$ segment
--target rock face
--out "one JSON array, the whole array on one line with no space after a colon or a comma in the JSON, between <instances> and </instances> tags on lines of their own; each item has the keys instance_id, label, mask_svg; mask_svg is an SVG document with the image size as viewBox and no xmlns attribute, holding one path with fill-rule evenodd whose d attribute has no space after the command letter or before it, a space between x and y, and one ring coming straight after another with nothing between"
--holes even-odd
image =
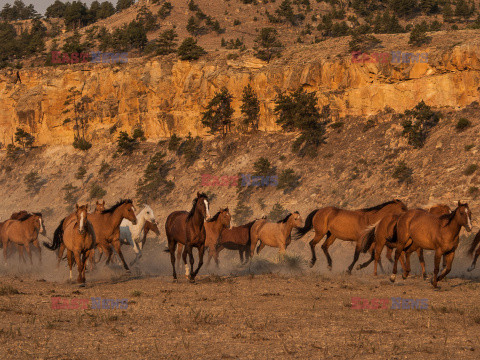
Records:
<instances>
[{"instance_id":1,"label":"rock face","mask_svg":"<svg viewBox=\"0 0 480 360\"><path fill-rule=\"evenodd\" d=\"M201 113L215 92L223 86L227 87L233 96L234 115L237 120L241 117L240 108L243 87L250 83L258 95L261 105L260 129L274 131L280 128L275 124L274 101L277 92L295 90L300 86L317 93L319 106L328 104L339 116L350 115L359 116L372 115L389 107L398 112L411 108L422 100L432 107L463 107L479 99L480 61L475 47L462 44L444 53L429 54L428 63L405 64L379 63L352 63L350 58L323 59L312 57L307 61L284 60L269 64L247 57L233 61L223 59L186 62L170 58L147 60L132 60L128 63L119 65L95 64L81 64L20 70L21 83L15 83L15 72L4 71L0 73L0 142L4 145L11 143L16 127L21 127L35 135L37 145L72 143L74 135L73 104L66 104L70 89L78 90L77 103L81 98L88 100L85 107L89 115L88 119L87 138L93 142L111 141L119 130L129 130L140 123L149 139L167 137L174 133L180 136L208 134L200 121Z\"/></svg>"}]
</instances>

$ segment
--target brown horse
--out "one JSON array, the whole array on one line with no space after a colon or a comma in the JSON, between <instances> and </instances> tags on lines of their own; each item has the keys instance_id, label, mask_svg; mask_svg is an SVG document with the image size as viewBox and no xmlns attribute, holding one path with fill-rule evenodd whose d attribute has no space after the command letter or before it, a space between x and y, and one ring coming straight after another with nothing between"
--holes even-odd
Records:
<instances>
[{"instance_id":1,"label":"brown horse","mask_svg":"<svg viewBox=\"0 0 480 360\"><path fill-rule=\"evenodd\" d=\"M122 252L121 251L121 244L119 238L119 228L123 219L128 219L135 225L137 221L135 214L135 208L131 199L121 200L109 209L104 210L100 213L88 214L87 219L92 224L94 231L96 248L101 250L100 257L104 252L107 256L107 266L110 262L112 253L112 245L119 256L125 269L129 271ZM60 237L54 237L52 244L44 243L44 246L53 251L59 248L58 257L58 262L61 261L65 245L63 242L59 241ZM67 224L76 216L74 212L62 220L55 232L65 232L64 224ZM93 259L91 255L90 258L93 265Z\"/></svg>"},{"instance_id":2,"label":"brown horse","mask_svg":"<svg viewBox=\"0 0 480 360\"><path fill-rule=\"evenodd\" d=\"M472 256L475 250L475 249L480 241L480 231L479 231L474 238L469 248L468 253L471 257ZM480 255L480 247L478 247L477 252L476 250L471 266L466 270L470 272L475 269L476 264L477 260Z\"/></svg>"},{"instance_id":3,"label":"brown horse","mask_svg":"<svg viewBox=\"0 0 480 360\"><path fill-rule=\"evenodd\" d=\"M185 247L182 255L185 266L186 275L192 283L195 281L195 277L203 264L203 259L205 248L205 243L206 233L204 224L205 220L210 218L208 196L203 193L197 193L197 197L193 201L193 205L190 212L184 211L176 211L171 213L167 218L165 225L165 231L168 242L168 251L170 254L173 271L173 277L176 282L177 276L175 266L175 252L177 243L183 244ZM192 247L197 247L199 254L199 263L197 269L193 272L194 259L192 251ZM190 269L186 264L188 254L190 262Z\"/></svg>"},{"instance_id":4,"label":"brown horse","mask_svg":"<svg viewBox=\"0 0 480 360\"><path fill-rule=\"evenodd\" d=\"M266 245L273 247L279 248L279 253L282 257L291 241L291 231L295 228L297 229L301 227L303 222L298 210L293 213L290 213L283 219L275 223L269 222L265 219L257 220L251 228L251 233L250 256L253 257L254 251L259 240L260 244L257 250L257 255L262 249Z\"/></svg>"},{"instance_id":5,"label":"brown horse","mask_svg":"<svg viewBox=\"0 0 480 360\"><path fill-rule=\"evenodd\" d=\"M149 231L153 231L158 237L160 235L160 231L156 223L151 222L147 220L146 219L143 231L144 233L143 238L140 244L140 249L143 249L143 247L145 244Z\"/></svg>"},{"instance_id":6,"label":"brown horse","mask_svg":"<svg viewBox=\"0 0 480 360\"><path fill-rule=\"evenodd\" d=\"M4 222L0 230L0 240L2 241L5 263L7 260L7 251L9 243L11 242L19 246L19 257L23 260L23 249L24 247L30 259L30 263L33 264L30 246L30 242L34 246L39 249L40 261L41 263L41 250L38 241L38 234L46 235L46 230L44 226L41 213L29 213L27 212L22 215L14 214L18 219L15 220L11 219Z\"/></svg>"},{"instance_id":7,"label":"brown horse","mask_svg":"<svg viewBox=\"0 0 480 360\"><path fill-rule=\"evenodd\" d=\"M103 201L101 202L97 200L96 203L94 213L97 214L98 214L105 210L105 200L101 200Z\"/></svg>"},{"instance_id":8,"label":"brown horse","mask_svg":"<svg viewBox=\"0 0 480 360\"><path fill-rule=\"evenodd\" d=\"M91 223L87 220L88 214L88 205L79 206L76 203L76 208L75 217L63 226L64 232L55 232L55 236L61 236L61 239L53 240L58 242L61 241L65 246L67 250L67 256L70 273L70 279L72 279L72 274L73 256L77 265L78 271L78 275L77 282L81 284L85 284L85 269L86 261L90 254L94 251L95 243L95 234Z\"/></svg>"},{"instance_id":9,"label":"brown horse","mask_svg":"<svg viewBox=\"0 0 480 360\"><path fill-rule=\"evenodd\" d=\"M30 214L27 210L23 210L14 213L10 216L10 220L19 220ZM25 260L23 256L23 245L16 244L18 254L19 254L19 259L25 262ZM33 243L36 248L40 249L40 247L38 243L38 240L37 240L33 242ZM43 223L43 218L41 213L36 213L36 215L40 216L42 220L42 225ZM4 223L5 222L1 222L0 225L0 232ZM15 244L11 242L11 247L13 251L13 247ZM0 240L0 248L2 247L2 243ZM40 257L41 259L41 250L39 250ZM7 255L8 257L8 253L7 251Z\"/></svg>"},{"instance_id":10,"label":"brown horse","mask_svg":"<svg viewBox=\"0 0 480 360\"><path fill-rule=\"evenodd\" d=\"M364 238L363 252L371 251L371 258L364 263L359 265L356 269L361 269L369 265L374 260L374 276L377 276L377 264L379 264L383 272L384 271L381 263L381 254L385 245L387 245L387 258L393 263L391 257L391 253L396 244L391 242L396 230L396 225L401 214L398 214L385 216L375 227L372 228ZM439 204L432 207L428 210L432 215L440 216L451 212L450 208L444 204ZM426 278L425 264L424 260L423 249L418 248L417 251L422 270L423 277ZM399 258L403 270L405 267L405 254Z\"/></svg>"},{"instance_id":11,"label":"brown horse","mask_svg":"<svg viewBox=\"0 0 480 360\"><path fill-rule=\"evenodd\" d=\"M455 253L459 242L459 233L462 226L469 232L471 231L471 213L467 203L463 204L459 201L456 209L451 213L439 217L418 209L410 210L401 215L397 223L397 230L393 239L396 243L395 258L393 270L390 280L394 282L396 277L397 269L397 264L402 251L405 251L406 257L406 266L403 272L403 279L407 278L410 271L409 255L418 248L431 250L435 250L434 273L432 280L432 285L437 288L437 282L440 281L450 272ZM438 277L440 261L443 255L446 260L446 266Z\"/></svg>"},{"instance_id":12,"label":"brown horse","mask_svg":"<svg viewBox=\"0 0 480 360\"><path fill-rule=\"evenodd\" d=\"M297 230L296 239L301 238L313 227L315 231L315 236L310 242L310 246L312 254L310 265L312 268L316 261L315 246L327 235L325 242L321 245L328 262L328 267L331 271L332 265L332 260L328 252L328 248L332 245L336 238L347 241L356 242L354 258L348 270L350 274L360 255L363 236L370 230L373 225L377 223L385 216L404 212L407 208L405 204L401 201L396 199L373 207L356 210L345 210L334 207L327 207L313 211L307 216L304 227Z\"/></svg>"},{"instance_id":13,"label":"brown horse","mask_svg":"<svg viewBox=\"0 0 480 360\"><path fill-rule=\"evenodd\" d=\"M226 230L230 229L231 215L228 208L226 208L219 211L210 219L205 223L205 230L206 234L205 245L206 249L208 249L208 259L207 264L208 266L213 256L216 262L217 268L219 264L218 261L218 254L216 248L217 243L221 233ZM183 246L180 242L177 249L177 261L180 262L180 258L182 254Z\"/></svg>"}]
</instances>

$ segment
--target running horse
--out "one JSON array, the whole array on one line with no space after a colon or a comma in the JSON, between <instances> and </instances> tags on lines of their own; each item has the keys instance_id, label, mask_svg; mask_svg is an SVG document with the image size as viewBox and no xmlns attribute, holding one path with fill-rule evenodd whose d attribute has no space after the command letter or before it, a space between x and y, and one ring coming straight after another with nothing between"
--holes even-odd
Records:
<instances>
[{"instance_id":1,"label":"running horse","mask_svg":"<svg viewBox=\"0 0 480 360\"><path fill-rule=\"evenodd\" d=\"M146 241L149 231L152 231L156 234L157 238L160 234L160 231L157 225L157 223L149 222L151 221L146 221L143 230L143 237L140 243L139 244L140 249L143 250L143 248L145 245Z\"/></svg>"},{"instance_id":2,"label":"running horse","mask_svg":"<svg viewBox=\"0 0 480 360\"><path fill-rule=\"evenodd\" d=\"M254 251L258 242L260 241L260 245L257 249L257 255L262 249L266 245L273 247L279 248L279 253L282 257L291 241L291 233L294 228L299 229L302 225L302 219L298 211L293 212L295 213L290 213L283 219L275 223L269 222L265 219L257 220L251 228L251 233L250 256L253 257Z\"/></svg>"},{"instance_id":3,"label":"running horse","mask_svg":"<svg viewBox=\"0 0 480 360\"><path fill-rule=\"evenodd\" d=\"M107 266L110 262L112 253L112 245L120 258L126 271L130 271L121 251L121 244L119 239L120 233L119 228L123 219L128 219L135 225L137 221L135 214L135 208L131 199L125 199L118 202L110 208L102 211L101 213L91 213L87 214L87 220L92 224L95 235L96 248L99 248L102 252L100 256L104 253L107 255ZM53 238L52 244L43 243L44 246L53 251L59 248L58 257L58 265L61 261L65 245L58 236ZM76 215L74 212L62 220L55 232L65 232L65 225L69 223ZM93 256L90 254L90 258L93 265Z\"/></svg>"},{"instance_id":4,"label":"running horse","mask_svg":"<svg viewBox=\"0 0 480 360\"><path fill-rule=\"evenodd\" d=\"M371 251L371 258L364 263L357 266L357 269L361 269L367 267L374 260L374 276L377 276L377 264L380 265L382 271L384 272L381 262L381 254L386 244L387 248L387 252L386 256L389 261L393 263L393 259L391 258L391 254L396 245L392 242L397 222L401 214L387 215L375 226L370 230L364 238L363 252ZM442 204L437 204L429 209L428 212L439 217L445 214L450 214L451 210L448 205ZM423 253L423 249L418 248L417 251L422 270L422 275L425 280L426 274L425 263ZM405 267L405 254L399 258L403 270Z\"/></svg>"},{"instance_id":5,"label":"running horse","mask_svg":"<svg viewBox=\"0 0 480 360\"><path fill-rule=\"evenodd\" d=\"M29 257L30 263L33 264L30 246L30 242L34 246L39 249L40 257L40 263L41 261L41 251L38 242L38 234L46 235L46 230L43 222L41 213L35 213L21 212L13 215L16 219L5 220L0 229L0 239L2 243L5 262L6 264L8 246L10 242L19 246L19 256L23 261L23 249L24 247Z\"/></svg>"},{"instance_id":6,"label":"running horse","mask_svg":"<svg viewBox=\"0 0 480 360\"><path fill-rule=\"evenodd\" d=\"M176 282L177 276L175 266L175 252L177 243L183 244L185 247L182 255L185 266L186 276L193 283L197 274L203 264L203 259L205 248L206 231L205 230L205 220L210 219L209 207L209 203L207 195L203 193L197 193L197 197L193 201L191 212L183 211L174 211L168 216L165 225L165 231L168 242L168 251L170 255L173 271L173 277ZM192 248L197 247L199 254L199 261L197 269L193 272L194 260ZM189 256L190 268L187 265L187 255Z\"/></svg>"},{"instance_id":7,"label":"running horse","mask_svg":"<svg viewBox=\"0 0 480 360\"><path fill-rule=\"evenodd\" d=\"M467 203L463 204L459 201L456 209L449 214L443 215L439 217L419 209L410 210L401 215L397 223L397 230L393 239L396 243L394 267L390 279L394 283L397 271L397 264L402 251L405 251L406 257L406 266L403 271L403 279L407 278L410 271L409 255L418 248L431 250L435 250L434 265L434 275L432 279L432 284L436 289L438 281L440 281L450 272L455 253L459 243L459 232L463 226L469 233L472 229L471 220L471 213ZM446 261L446 265L439 277L438 275L440 262L442 255Z\"/></svg>"},{"instance_id":8,"label":"running horse","mask_svg":"<svg viewBox=\"0 0 480 360\"><path fill-rule=\"evenodd\" d=\"M76 204L75 218L69 217L66 223L64 222L62 228L61 226L62 231L55 231L53 243L63 243L67 251L67 258L70 271L70 281L72 278L72 269L73 261L77 263L78 273L77 282L84 286L85 280L85 273L86 261L94 250L95 244L95 234L91 223L87 220L88 214L88 205L79 206Z\"/></svg>"},{"instance_id":9,"label":"running horse","mask_svg":"<svg viewBox=\"0 0 480 360\"><path fill-rule=\"evenodd\" d=\"M355 210L345 210L334 207L326 207L312 211L306 218L304 227L297 229L296 239L298 239L304 236L313 226L315 233L314 237L310 242L312 257L309 267L313 267L316 261L315 247L323 238L326 234L326 239L322 245L322 249L327 259L329 269L332 270L332 260L328 252L328 248L332 245L336 238L346 241L356 242L356 246L353 260L347 271L350 274L359 257L362 247L363 238L383 217L394 214L399 214L407 210L406 205L401 201L397 199L377 205L373 207Z\"/></svg>"}]
</instances>

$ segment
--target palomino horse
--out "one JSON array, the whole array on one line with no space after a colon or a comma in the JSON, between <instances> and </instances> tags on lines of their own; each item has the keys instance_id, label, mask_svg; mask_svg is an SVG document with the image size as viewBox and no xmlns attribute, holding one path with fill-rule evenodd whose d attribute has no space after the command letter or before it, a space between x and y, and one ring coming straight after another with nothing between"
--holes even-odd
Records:
<instances>
[{"instance_id":1,"label":"palomino horse","mask_svg":"<svg viewBox=\"0 0 480 360\"><path fill-rule=\"evenodd\" d=\"M160 231L157 225L157 223L149 222L151 221L146 221L144 227L143 232L144 234L142 240L139 244L140 249L143 250L149 231L153 231L156 234L157 238L160 234Z\"/></svg>"},{"instance_id":2,"label":"palomino horse","mask_svg":"<svg viewBox=\"0 0 480 360\"><path fill-rule=\"evenodd\" d=\"M60 236L60 239L54 239L54 243L63 243L67 250L67 256L70 273L70 279L72 279L72 273L73 257L77 265L78 273L77 283L85 284L85 272L86 260L94 250L95 244L95 236L93 228L91 224L87 219L88 213L88 205L79 206L76 203L76 208L75 217L70 219L68 223L63 225L64 231L62 232L55 232L55 236Z\"/></svg>"},{"instance_id":3,"label":"palomino horse","mask_svg":"<svg viewBox=\"0 0 480 360\"><path fill-rule=\"evenodd\" d=\"M475 249L480 241L480 231L479 231L474 238L469 248L468 253L471 257L472 256L475 250ZM478 247L477 252L476 250L471 266L466 270L470 272L475 269L476 264L477 260L480 255L480 247Z\"/></svg>"},{"instance_id":4,"label":"palomino horse","mask_svg":"<svg viewBox=\"0 0 480 360\"><path fill-rule=\"evenodd\" d=\"M363 252L371 251L371 258L364 263L359 265L356 269L361 269L369 265L374 260L374 276L377 276L377 264L379 264L383 272L384 271L381 263L381 254L385 245L387 245L387 257L392 263L391 252L395 246L395 244L391 242L396 230L396 225L399 218L400 214L386 216L374 227L370 230L364 238ZM430 208L428 212L439 217L445 214L449 214L451 211L447 205L443 204L439 204ZM423 249L418 248L417 251L422 270L422 274L424 279L426 278L425 264L424 260ZM404 255L399 258L403 269L405 267L405 261Z\"/></svg>"},{"instance_id":5,"label":"palomino horse","mask_svg":"<svg viewBox=\"0 0 480 360\"><path fill-rule=\"evenodd\" d=\"M315 236L310 242L310 246L312 254L310 265L312 268L316 261L315 246L327 235L325 242L321 245L328 262L328 267L331 271L332 265L332 260L328 252L328 248L332 245L336 238L347 241L356 242L354 258L348 270L350 274L360 254L363 236L369 231L371 227L387 215L398 214L407 210L406 205L401 201L396 199L373 207L356 210L345 210L334 207L327 207L313 211L307 216L304 227L297 230L297 238L301 238L313 227L315 231Z\"/></svg>"},{"instance_id":6,"label":"palomino horse","mask_svg":"<svg viewBox=\"0 0 480 360\"><path fill-rule=\"evenodd\" d=\"M289 213L283 220L281 220L276 223L269 222L265 219L257 220L253 225L251 229L251 233L250 256L253 257L254 251L259 240L261 243L257 251L258 254L265 245L278 248L279 248L279 254L283 256L287 247L291 241L291 231L295 228L300 228L303 222L298 210L293 213Z\"/></svg>"},{"instance_id":7,"label":"palomino horse","mask_svg":"<svg viewBox=\"0 0 480 360\"><path fill-rule=\"evenodd\" d=\"M401 215L397 223L395 259L393 270L390 280L394 282L396 277L397 269L397 264L402 251L405 251L406 257L406 266L403 272L403 278L407 278L410 271L409 255L418 248L431 250L435 250L434 273L432 280L432 285L437 288L437 282L440 281L450 272L456 249L459 242L459 233L462 226L469 232L471 231L471 213L467 203L463 204L458 200L458 207L451 213L439 217L422 210L417 209L408 211ZM438 277L440 261L443 255L446 259L446 266Z\"/></svg>"},{"instance_id":8,"label":"palomino horse","mask_svg":"<svg viewBox=\"0 0 480 360\"><path fill-rule=\"evenodd\" d=\"M136 256L134 260L129 264L132 265L143 256L140 249L141 238L144 228L146 221L151 221L149 222L155 223L155 218L153 210L146 204L143 209L136 215L137 221L135 225L127 219L123 220L120 226L120 240L122 244L128 244L132 246Z\"/></svg>"},{"instance_id":9,"label":"palomino horse","mask_svg":"<svg viewBox=\"0 0 480 360\"><path fill-rule=\"evenodd\" d=\"M20 246L19 253L20 258L23 259L22 253L23 247L24 247L29 257L31 265L33 264L30 246L30 242L34 246L39 249L40 261L41 263L41 251L38 242L38 234L46 235L46 231L42 219L42 215L39 213L27 213L15 220L10 219L4 222L0 231L0 238L2 242L5 262L7 261L7 250L10 242Z\"/></svg>"},{"instance_id":10,"label":"palomino horse","mask_svg":"<svg viewBox=\"0 0 480 360\"><path fill-rule=\"evenodd\" d=\"M87 219L92 225L94 230L96 247L102 251L101 256L104 252L107 256L107 265L109 264L112 254L112 245L119 256L125 269L129 271L122 252L121 251L121 244L119 238L119 228L122 220L127 219L136 224L135 208L131 199L121 200L109 209L104 210L100 213L88 214ZM58 256L58 264L62 258L63 252L65 246L62 241L60 244L54 237L52 244L44 243L44 246L51 250L59 249ZM76 216L74 213L63 219L55 231L64 231L64 223L68 224L70 219ZM91 252L90 258L93 265L93 252Z\"/></svg>"},{"instance_id":11,"label":"palomino horse","mask_svg":"<svg viewBox=\"0 0 480 360\"><path fill-rule=\"evenodd\" d=\"M175 252L177 243L182 243L185 247L183 253L183 261L185 265L186 276L194 283L195 277L203 264L203 258L205 247L205 239L206 235L204 222L210 218L208 196L203 193L197 193L197 197L193 201L193 205L190 212L184 211L174 211L168 216L165 225L165 231L168 242L168 251L170 254L173 271L174 282L177 278L175 266ZM194 259L192 251L192 247L197 247L199 254L199 263L197 269L193 272ZM187 253L190 261L190 268L187 267L186 261Z\"/></svg>"},{"instance_id":12,"label":"palomino horse","mask_svg":"<svg viewBox=\"0 0 480 360\"><path fill-rule=\"evenodd\" d=\"M230 229L231 215L228 208L220 210L210 219L205 223L205 231L206 233L205 246L208 250L208 258L207 265L209 264L212 257L214 257L218 268L218 254L216 250L216 246L218 242L220 236L225 230ZM182 253L183 245L179 242L177 252L177 260L179 263Z\"/></svg>"}]
</instances>

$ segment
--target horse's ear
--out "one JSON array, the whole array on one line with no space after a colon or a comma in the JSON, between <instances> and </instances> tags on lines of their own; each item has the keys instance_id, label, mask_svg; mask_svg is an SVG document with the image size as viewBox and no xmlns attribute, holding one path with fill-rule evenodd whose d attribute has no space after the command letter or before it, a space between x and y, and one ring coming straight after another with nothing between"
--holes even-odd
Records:
<instances>
[{"instance_id":1,"label":"horse's ear","mask_svg":"<svg viewBox=\"0 0 480 360\"><path fill-rule=\"evenodd\" d=\"M78 203L76 203L76 210L78 210L79 206L78 207Z\"/></svg>"},{"instance_id":2,"label":"horse's ear","mask_svg":"<svg viewBox=\"0 0 480 360\"><path fill-rule=\"evenodd\" d=\"M198 191L197 193L197 198L199 198L200 197L200 193Z\"/></svg>"},{"instance_id":3,"label":"horse's ear","mask_svg":"<svg viewBox=\"0 0 480 360\"><path fill-rule=\"evenodd\" d=\"M86 204L86 209L88 212L89 205L90 204Z\"/></svg>"},{"instance_id":4,"label":"horse's ear","mask_svg":"<svg viewBox=\"0 0 480 360\"><path fill-rule=\"evenodd\" d=\"M99 201L97 199L96 204L97 205L99 205Z\"/></svg>"},{"instance_id":5,"label":"horse's ear","mask_svg":"<svg viewBox=\"0 0 480 360\"><path fill-rule=\"evenodd\" d=\"M105 205L105 200L102 200L102 205Z\"/></svg>"}]
</instances>

